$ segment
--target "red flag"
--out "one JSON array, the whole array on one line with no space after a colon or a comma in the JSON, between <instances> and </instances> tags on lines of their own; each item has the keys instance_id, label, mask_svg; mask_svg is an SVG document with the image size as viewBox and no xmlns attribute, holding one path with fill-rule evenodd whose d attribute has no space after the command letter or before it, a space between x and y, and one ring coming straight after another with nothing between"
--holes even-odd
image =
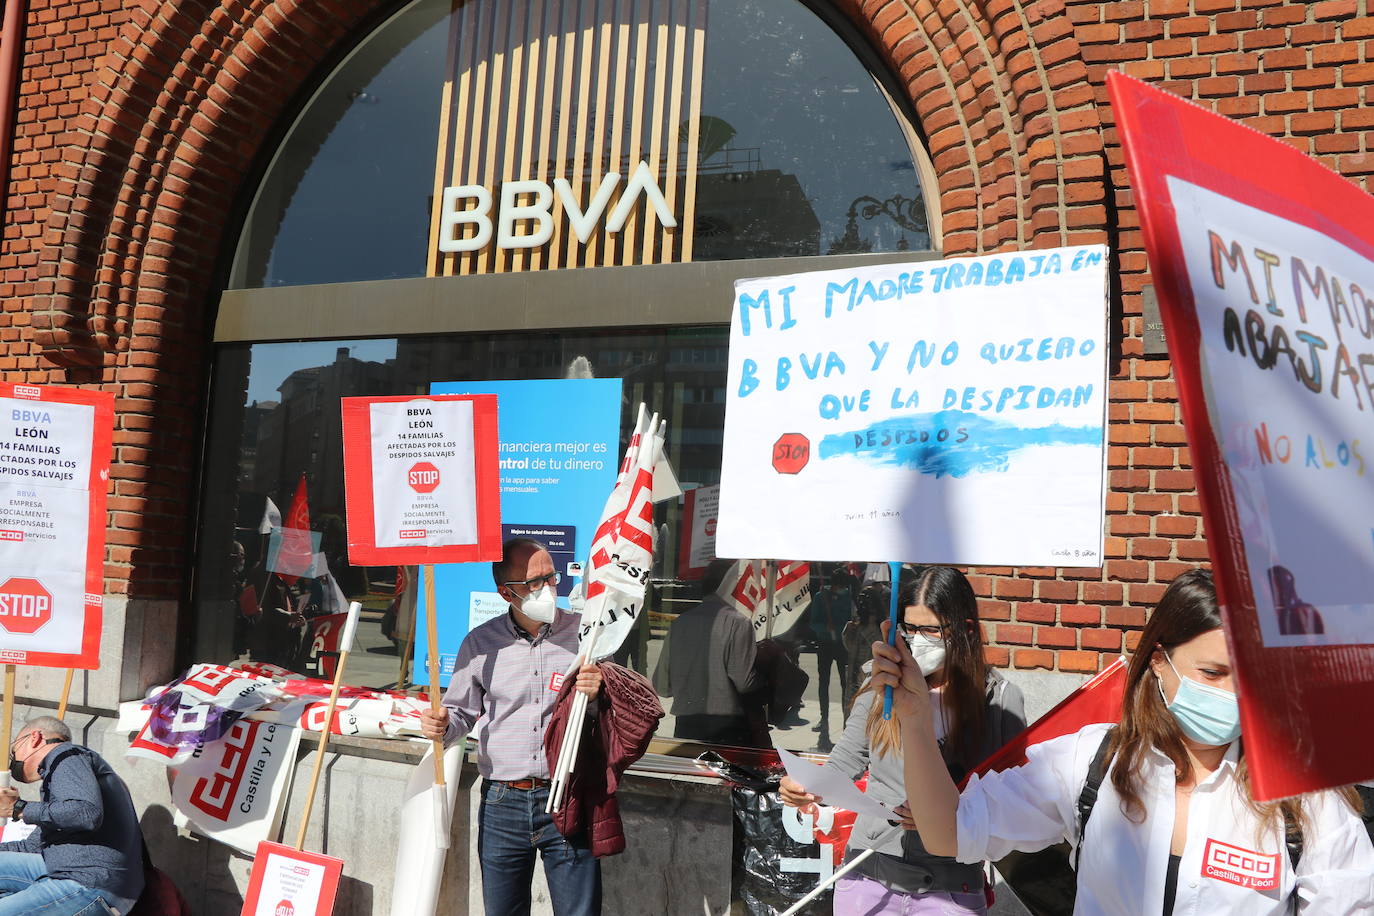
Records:
<instances>
[{"instance_id":1,"label":"red flag","mask_svg":"<svg viewBox=\"0 0 1374 916\"><path fill-rule=\"evenodd\" d=\"M976 767L970 775L999 771L1025 764L1027 747L1062 736L1075 733L1085 726L1100 723L1116 723L1120 720L1127 670L1126 659L1118 658L1115 662L1077 689L1042 717Z\"/></svg>"},{"instance_id":2,"label":"red flag","mask_svg":"<svg viewBox=\"0 0 1374 916\"><path fill-rule=\"evenodd\" d=\"M313 567L314 557L308 502L306 478L302 473L282 529L282 538L276 565L279 575L288 585L296 583L299 576Z\"/></svg>"}]
</instances>

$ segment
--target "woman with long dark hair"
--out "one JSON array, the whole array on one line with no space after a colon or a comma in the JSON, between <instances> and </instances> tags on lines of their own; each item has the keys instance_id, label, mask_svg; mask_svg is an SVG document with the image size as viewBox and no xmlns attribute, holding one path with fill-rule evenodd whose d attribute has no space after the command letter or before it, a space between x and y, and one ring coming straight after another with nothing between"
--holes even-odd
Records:
<instances>
[{"instance_id":1,"label":"woman with long dark hair","mask_svg":"<svg viewBox=\"0 0 1374 916\"><path fill-rule=\"evenodd\" d=\"M986 665L974 591L963 574L949 567L929 566L904 574L900 583L901 633L909 657L915 655L938 712L925 738L935 743L949 777L957 779L1025 727L1021 691ZM848 854L851 858L868 849L877 850L835 886L835 913L862 913L869 916L885 913L923 914L986 913L984 874L980 864L960 864L951 857L929 854L913 832L892 836L890 825L882 819L860 816L851 834ZM882 719L882 688L869 682L858 692L841 738L825 764L854 779L869 770L868 794L892 808L906 799L902 766L903 734L896 719ZM790 779L783 779L781 791L784 802L800 808L821 801Z\"/></svg>"},{"instance_id":2,"label":"woman with long dark hair","mask_svg":"<svg viewBox=\"0 0 1374 916\"><path fill-rule=\"evenodd\" d=\"M1265 916L1296 912L1324 916L1374 913L1374 850L1357 815L1358 799L1352 790L1314 793L1277 802L1259 803L1251 793L1228 652L1210 573L1194 569L1174 580L1153 612L1129 667L1120 725L1095 725L1030 748L1025 765L971 781L960 796L929 733L937 705L911 652L876 642L873 684L894 687L894 718L900 721L910 822L928 848L965 862L999 858L1012 850L1033 851L1066 839L1077 846L1077 913L1113 916L1168 916L1172 913ZM1080 801L1091 771L1105 774L1080 836Z\"/></svg>"}]
</instances>

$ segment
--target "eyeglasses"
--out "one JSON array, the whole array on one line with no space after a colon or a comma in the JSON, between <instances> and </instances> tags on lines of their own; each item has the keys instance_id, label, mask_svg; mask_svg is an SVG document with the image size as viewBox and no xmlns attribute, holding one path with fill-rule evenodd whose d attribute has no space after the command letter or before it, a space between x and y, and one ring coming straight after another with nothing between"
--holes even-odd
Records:
<instances>
[{"instance_id":1,"label":"eyeglasses","mask_svg":"<svg viewBox=\"0 0 1374 916\"><path fill-rule=\"evenodd\" d=\"M899 631L903 634L909 636L920 635L932 639L938 639L942 638L943 632L943 627L939 625L919 625L911 624L905 621L898 621Z\"/></svg>"},{"instance_id":2,"label":"eyeglasses","mask_svg":"<svg viewBox=\"0 0 1374 916\"><path fill-rule=\"evenodd\" d=\"M554 572L549 574L524 580L518 580L505 582L504 585L511 588L518 586L524 586L528 591L533 591L545 585L556 586L561 582L561 573Z\"/></svg>"}]
</instances>

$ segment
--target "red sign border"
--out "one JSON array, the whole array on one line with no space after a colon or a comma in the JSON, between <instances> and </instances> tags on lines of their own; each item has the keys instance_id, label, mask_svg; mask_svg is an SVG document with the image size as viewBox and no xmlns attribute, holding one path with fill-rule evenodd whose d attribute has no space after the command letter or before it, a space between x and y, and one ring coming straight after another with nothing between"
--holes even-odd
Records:
<instances>
[{"instance_id":1,"label":"red sign border","mask_svg":"<svg viewBox=\"0 0 1374 916\"><path fill-rule=\"evenodd\" d=\"M344 863L342 859L297 849L291 846L264 840L259 843L254 855L254 865L251 871L249 884L245 894L241 916L252 916L256 911L261 893L267 856L271 854L310 864L324 866L326 870L322 883L317 912L325 916L332 912Z\"/></svg>"},{"instance_id":2,"label":"red sign border","mask_svg":"<svg viewBox=\"0 0 1374 916\"><path fill-rule=\"evenodd\" d=\"M83 602L84 615L80 651L76 653L5 650L3 659L5 663L91 670L100 667L100 641L102 629L104 582L104 565L107 543L107 507L114 420L114 393L102 390L61 386L0 383L0 397L37 403L57 403L83 405L93 407L90 471L87 487L88 497L88 529ZM18 395L17 390L34 391L38 396Z\"/></svg>"},{"instance_id":3,"label":"red sign border","mask_svg":"<svg viewBox=\"0 0 1374 916\"><path fill-rule=\"evenodd\" d=\"M499 445L497 422L497 396L490 394L456 395L445 394L341 398L341 409L349 563L353 565L371 566L431 564L498 561L501 556ZM370 406L377 403L468 401L472 402L478 543L435 547L380 547L376 545L373 502Z\"/></svg>"},{"instance_id":4,"label":"red sign border","mask_svg":"<svg viewBox=\"0 0 1374 916\"><path fill-rule=\"evenodd\" d=\"M1230 478L1207 409L1199 360L1201 334L1167 177L1175 177L1323 234L1374 260L1374 200L1344 178L1291 146L1119 72L1111 72L1108 85L1167 333L1214 572L1239 692L1243 732L1257 800L1271 800L1374 777L1374 732L1349 728L1348 710L1374 707L1374 645L1264 647L1244 553Z\"/></svg>"}]
</instances>

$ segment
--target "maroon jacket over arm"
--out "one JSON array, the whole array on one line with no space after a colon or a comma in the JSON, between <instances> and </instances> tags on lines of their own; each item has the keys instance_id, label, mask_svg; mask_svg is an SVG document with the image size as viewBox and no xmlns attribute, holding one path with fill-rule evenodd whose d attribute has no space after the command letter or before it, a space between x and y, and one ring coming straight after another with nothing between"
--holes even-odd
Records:
<instances>
[{"instance_id":1,"label":"maroon jacket over arm","mask_svg":"<svg viewBox=\"0 0 1374 916\"><path fill-rule=\"evenodd\" d=\"M615 794L623 772L646 752L664 710L650 682L640 674L614 663L601 662L603 682L595 716L586 717L577 763L569 782L562 809L553 814L554 824L565 837L577 836L586 830L591 853L596 857L618 854L625 849L625 837ZM550 774L556 769L564 729L570 714L576 677L566 677L544 736L544 746Z\"/></svg>"}]
</instances>

